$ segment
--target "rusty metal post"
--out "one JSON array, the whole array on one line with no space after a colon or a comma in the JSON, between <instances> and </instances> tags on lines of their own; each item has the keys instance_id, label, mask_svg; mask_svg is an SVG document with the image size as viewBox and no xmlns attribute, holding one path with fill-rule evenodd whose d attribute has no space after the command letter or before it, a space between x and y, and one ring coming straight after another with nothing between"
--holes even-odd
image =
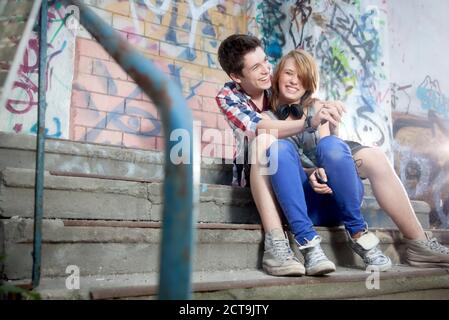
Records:
<instances>
[{"instance_id":1,"label":"rusty metal post","mask_svg":"<svg viewBox=\"0 0 449 320\"><path fill-rule=\"evenodd\" d=\"M161 113L163 122L165 142L165 169L163 223L160 266L159 299L187 299L191 297L191 276L192 266L194 230L193 226L194 212L197 201L193 188L193 126L192 115L178 85L172 81L149 60L133 48L110 26L101 19L79 0L64 0L79 8L81 24L86 28L99 43L132 78L152 100ZM182 150L182 155L179 159L178 150Z\"/></svg>"},{"instance_id":2,"label":"rusty metal post","mask_svg":"<svg viewBox=\"0 0 449 320\"><path fill-rule=\"evenodd\" d=\"M32 288L36 288L40 284L41 264L42 223L43 213L44 178L45 138L45 126L46 104L46 75L47 53L47 32L48 10L48 4L47 0L42 0L39 26L39 62L38 85L38 108L36 154L35 185L34 225L33 244Z\"/></svg>"}]
</instances>

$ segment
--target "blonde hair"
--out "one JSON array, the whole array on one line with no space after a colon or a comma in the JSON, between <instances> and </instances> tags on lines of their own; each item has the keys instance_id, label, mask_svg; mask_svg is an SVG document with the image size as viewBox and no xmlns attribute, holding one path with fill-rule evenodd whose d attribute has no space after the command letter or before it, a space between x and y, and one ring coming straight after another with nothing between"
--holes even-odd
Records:
<instances>
[{"instance_id":1,"label":"blonde hair","mask_svg":"<svg viewBox=\"0 0 449 320\"><path fill-rule=\"evenodd\" d=\"M296 49L289 52L289 53L282 57L274 72L272 80L272 94L270 102L271 109L274 111L279 107L279 87L278 85L281 72L284 68L287 59L293 58L295 63L299 79L301 81L302 85L306 91L302 98L300 103L305 107L311 106L315 100L312 96L315 93L319 86L319 75L317 66L313 57L305 51L300 49Z\"/></svg>"}]
</instances>

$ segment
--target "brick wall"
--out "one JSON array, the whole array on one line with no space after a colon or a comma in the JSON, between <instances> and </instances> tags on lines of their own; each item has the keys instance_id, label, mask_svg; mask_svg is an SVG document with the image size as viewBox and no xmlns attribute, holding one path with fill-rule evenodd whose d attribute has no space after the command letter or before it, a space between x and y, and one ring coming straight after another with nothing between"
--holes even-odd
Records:
<instances>
[{"instance_id":1,"label":"brick wall","mask_svg":"<svg viewBox=\"0 0 449 320\"><path fill-rule=\"evenodd\" d=\"M181 86L188 105L192 109L194 120L201 121L202 135L202 155L207 156L226 156L233 144L233 139L214 139L204 132L209 129L230 130L213 98L228 78L219 66L216 53L220 42L230 34L238 32L246 32L247 21L241 1L218 1L214 0L202 1L194 1L194 10L189 7L189 1L171 1L168 8L149 8L141 1L135 1L135 16L129 1L101 1L91 0L86 1L95 12L141 52L150 59L165 73ZM162 150L164 141L160 115L151 101L90 35L86 30L82 29L76 38L75 66L71 106L70 139L136 148ZM214 147L204 148L213 140ZM205 10L200 8L200 4L210 6Z\"/></svg>"}]
</instances>

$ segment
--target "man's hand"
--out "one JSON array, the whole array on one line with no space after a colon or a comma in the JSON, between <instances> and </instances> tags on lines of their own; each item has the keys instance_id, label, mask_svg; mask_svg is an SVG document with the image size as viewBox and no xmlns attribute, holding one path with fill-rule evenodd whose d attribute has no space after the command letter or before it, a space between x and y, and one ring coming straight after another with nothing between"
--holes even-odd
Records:
<instances>
[{"instance_id":1,"label":"man's hand","mask_svg":"<svg viewBox=\"0 0 449 320\"><path fill-rule=\"evenodd\" d=\"M327 182L327 176L325 172L324 168L317 168L317 169L313 171L311 175L309 177L309 182L315 192L321 194L331 194L333 193L331 188L326 184Z\"/></svg>"},{"instance_id":2,"label":"man's hand","mask_svg":"<svg viewBox=\"0 0 449 320\"><path fill-rule=\"evenodd\" d=\"M329 122L330 128L337 128L342 119L343 115L346 111L346 109L341 101L317 101L316 103L319 110L314 116L311 121L311 125L315 128L318 128L319 125L324 123Z\"/></svg>"}]
</instances>

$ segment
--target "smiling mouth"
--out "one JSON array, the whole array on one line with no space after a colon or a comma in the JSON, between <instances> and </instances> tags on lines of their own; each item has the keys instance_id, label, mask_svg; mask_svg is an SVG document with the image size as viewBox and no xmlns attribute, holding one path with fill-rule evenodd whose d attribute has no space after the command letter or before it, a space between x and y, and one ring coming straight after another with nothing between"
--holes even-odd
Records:
<instances>
[{"instance_id":1,"label":"smiling mouth","mask_svg":"<svg viewBox=\"0 0 449 320\"><path fill-rule=\"evenodd\" d=\"M285 87L287 92L292 93L296 93L300 90L296 89L298 88L288 87L289 86Z\"/></svg>"}]
</instances>

